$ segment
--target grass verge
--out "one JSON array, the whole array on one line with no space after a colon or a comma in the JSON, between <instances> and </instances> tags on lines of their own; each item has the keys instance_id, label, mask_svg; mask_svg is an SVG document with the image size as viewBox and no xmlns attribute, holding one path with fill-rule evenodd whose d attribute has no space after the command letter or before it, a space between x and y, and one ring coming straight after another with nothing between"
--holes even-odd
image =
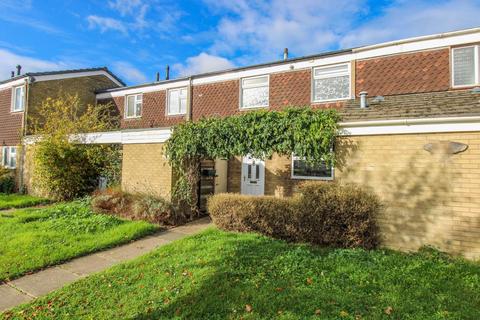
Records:
<instances>
[{"instance_id":1,"label":"grass verge","mask_svg":"<svg viewBox=\"0 0 480 320\"><path fill-rule=\"evenodd\" d=\"M203 233L172 243L134 261L120 265L72 284L47 296L2 314L4 319L250 319L480 319L480 268L478 264L450 258L434 250L427 250L414 254L407 254L386 250L366 251L362 249L325 249L304 245L291 244L253 234L239 234L210 229Z\"/></svg>"},{"instance_id":2,"label":"grass verge","mask_svg":"<svg viewBox=\"0 0 480 320\"><path fill-rule=\"evenodd\" d=\"M8 212L0 213L0 281L17 277L28 272L36 270L82 255L119 244L148 234L156 230L155 226L146 222L135 222L122 220L111 216L96 214L92 212L88 204L81 202L74 202L66 204L58 204L48 208L36 209L25 209Z\"/></svg>"},{"instance_id":3,"label":"grass verge","mask_svg":"<svg viewBox=\"0 0 480 320\"><path fill-rule=\"evenodd\" d=\"M28 195L14 194L0 194L0 210L15 208L21 208L33 206L43 204L49 203L49 200L42 198L32 196Z\"/></svg>"}]
</instances>

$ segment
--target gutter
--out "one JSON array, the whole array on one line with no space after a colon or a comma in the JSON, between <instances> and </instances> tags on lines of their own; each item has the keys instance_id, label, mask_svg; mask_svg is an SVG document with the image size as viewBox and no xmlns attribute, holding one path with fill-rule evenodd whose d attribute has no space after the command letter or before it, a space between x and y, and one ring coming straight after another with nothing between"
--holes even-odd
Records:
<instances>
[{"instance_id":1,"label":"gutter","mask_svg":"<svg viewBox=\"0 0 480 320\"><path fill-rule=\"evenodd\" d=\"M480 116L473 116L469 117L453 117L431 118L417 118L409 119L387 120L360 121L350 122L339 122L339 128L363 127L384 126L405 126L425 124L444 124L461 123L465 123L480 122Z\"/></svg>"}]
</instances>

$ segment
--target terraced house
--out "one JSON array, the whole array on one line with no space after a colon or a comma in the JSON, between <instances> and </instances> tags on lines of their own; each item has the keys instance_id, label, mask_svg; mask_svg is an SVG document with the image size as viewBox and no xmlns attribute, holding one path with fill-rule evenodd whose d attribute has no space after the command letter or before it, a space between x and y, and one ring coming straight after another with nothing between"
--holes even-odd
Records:
<instances>
[{"instance_id":1,"label":"terraced house","mask_svg":"<svg viewBox=\"0 0 480 320\"><path fill-rule=\"evenodd\" d=\"M162 152L163 144L170 136L170 127L183 121L195 121L203 117L235 115L255 109L279 110L287 106L310 106L314 108L336 108L342 116L341 133L335 146L338 162L335 168L324 166L311 167L294 155L290 157L217 159L204 163L202 170L201 193L234 192L257 195L289 196L294 193L299 182L308 179L354 182L372 188L384 201L386 208L380 220L384 244L399 249L416 249L423 245L433 245L449 252L463 254L468 257L480 258L480 29L469 29L290 59L287 52L281 61L127 87L104 90L96 95L99 102L113 102L123 117L120 131L94 135L97 143L123 143L122 188L134 192L151 192L169 198L174 176Z\"/></svg>"},{"instance_id":2,"label":"terraced house","mask_svg":"<svg viewBox=\"0 0 480 320\"><path fill-rule=\"evenodd\" d=\"M29 121L34 121L36 110L47 97L55 98L68 94L77 95L83 104L94 104L96 100L95 91L125 86L122 81L106 68L100 68L69 70L47 72L21 73L21 66L17 66L16 73L12 71L11 78L0 82L0 140L2 152L0 159L2 165L16 171L18 189L22 189L27 184L28 174L24 172L24 154L20 147L23 137L28 133Z\"/></svg>"}]
</instances>

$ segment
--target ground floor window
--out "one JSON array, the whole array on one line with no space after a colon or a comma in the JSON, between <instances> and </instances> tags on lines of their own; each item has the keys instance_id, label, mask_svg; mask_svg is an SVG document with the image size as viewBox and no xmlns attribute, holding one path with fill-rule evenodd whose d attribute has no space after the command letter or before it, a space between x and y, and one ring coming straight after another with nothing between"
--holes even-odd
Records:
<instances>
[{"instance_id":1,"label":"ground floor window","mask_svg":"<svg viewBox=\"0 0 480 320\"><path fill-rule=\"evenodd\" d=\"M17 147L13 147L6 146L2 147L2 165L5 167L14 169L15 167L16 169L16 161Z\"/></svg>"},{"instance_id":2,"label":"ground floor window","mask_svg":"<svg viewBox=\"0 0 480 320\"><path fill-rule=\"evenodd\" d=\"M329 165L325 162L313 165L308 163L304 158L298 157L294 155L292 158L292 175L291 175L293 179L306 179L329 180L333 180L334 174L334 170L333 166Z\"/></svg>"}]
</instances>

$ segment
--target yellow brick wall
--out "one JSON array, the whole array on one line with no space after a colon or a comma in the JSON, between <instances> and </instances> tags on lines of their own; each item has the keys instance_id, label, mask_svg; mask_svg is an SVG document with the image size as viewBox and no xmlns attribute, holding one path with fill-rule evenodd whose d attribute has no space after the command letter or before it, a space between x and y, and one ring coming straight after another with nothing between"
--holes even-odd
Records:
<instances>
[{"instance_id":1,"label":"yellow brick wall","mask_svg":"<svg viewBox=\"0 0 480 320\"><path fill-rule=\"evenodd\" d=\"M165 157L163 151L163 144L128 144L123 146L122 179L122 190L133 193L146 193L161 196L170 199L172 186L172 170Z\"/></svg>"},{"instance_id":2,"label":"yellow brick wall","mask_svg":"<svg viewBox=\"0 0 480 320\"><path fill-rule=\"evenodd\" d=\"M469 258L480 258L480 133L452 133L444 134L373 136L342 138L337 143L338 164L335 170L335 180L345 182L354 182L372 189L381 198L385 205L385 209L379 220L384 245L390 247L403 250L415 250L424 245L431 245L451 253L464 255ZM275 156L266 161L265 195L290 196L300 181L290 179L291 162L289 158ZM423 149L425 144L440 141L453 141L467 144L468 148L465 152L453 155L447 155L443 152L431 154ZM233 192L240 192L240 160L230 160L228 191Z\"/></svg>"}]
</instances>

